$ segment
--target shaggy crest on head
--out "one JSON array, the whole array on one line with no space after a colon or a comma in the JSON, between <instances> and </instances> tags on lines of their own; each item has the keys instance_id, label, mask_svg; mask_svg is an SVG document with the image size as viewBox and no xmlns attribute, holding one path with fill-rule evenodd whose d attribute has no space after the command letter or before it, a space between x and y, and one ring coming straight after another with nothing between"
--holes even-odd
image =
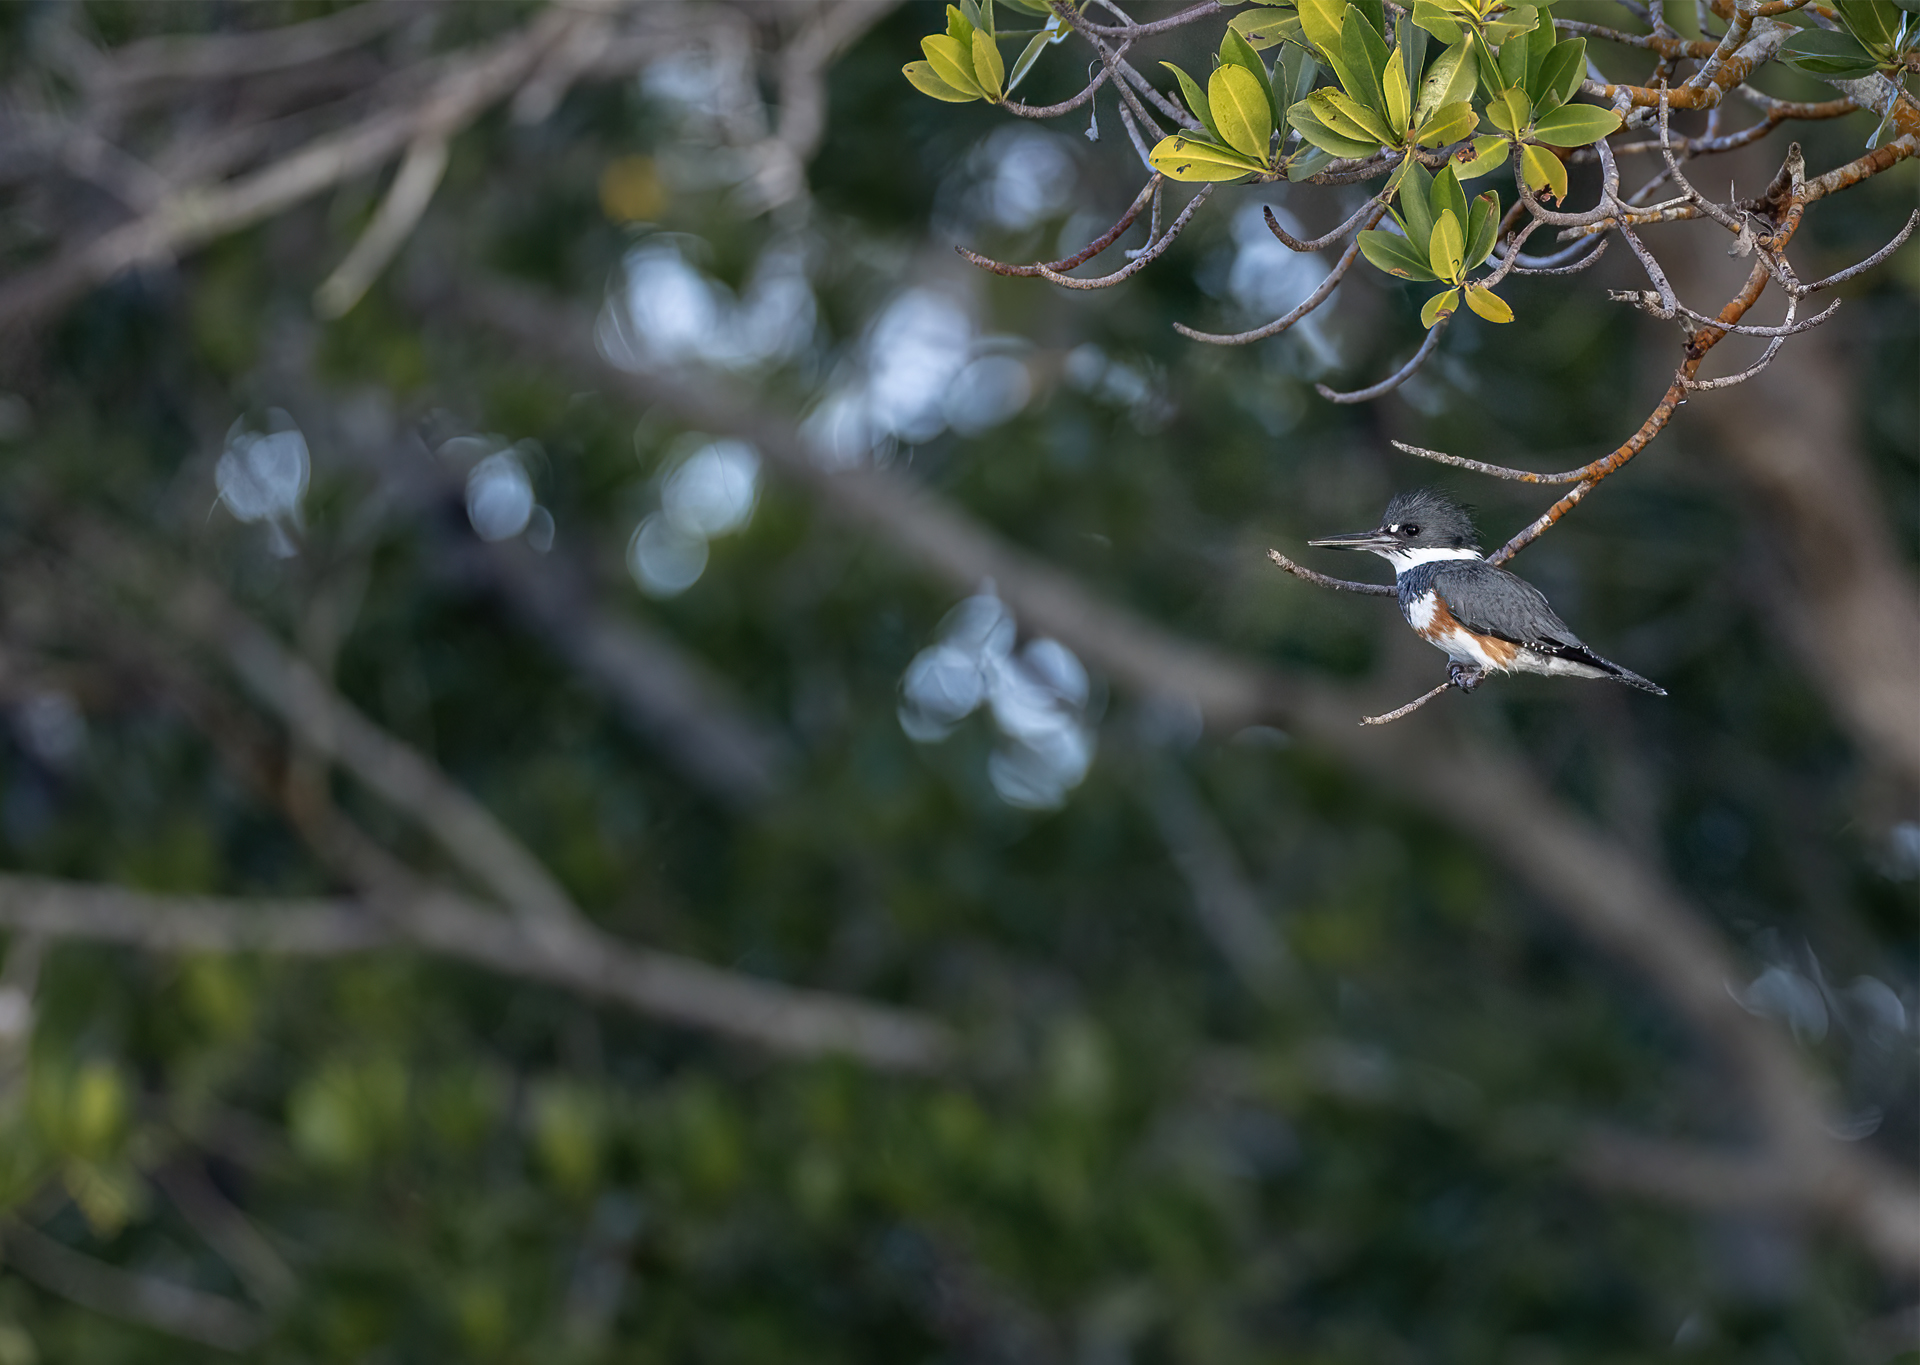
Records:
<instances>
[{"instance_id":1,"label":"shaggy crest on head","mask_svg":"<svg viewBox=\"0 0 1920 1365\"><path fill-rule=\"evenodd\" d=\"M1382 526L1390 532L1404 534L1412 546L1480 550L1479 540L1469 509L1454 502L1438 490L1424 488L1396 495L1389 503L1383 516Z\"/></svg>"}]
</instances>

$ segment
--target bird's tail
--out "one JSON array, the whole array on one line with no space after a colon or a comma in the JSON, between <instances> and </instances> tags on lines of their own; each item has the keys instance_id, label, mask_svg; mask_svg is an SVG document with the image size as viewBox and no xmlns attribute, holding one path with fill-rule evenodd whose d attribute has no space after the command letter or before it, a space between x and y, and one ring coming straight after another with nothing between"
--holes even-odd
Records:
<instances>
[{"instance_id":1,"label":"bird's tail","mask_svg":"<svg viewBox=\"0 0 1920 1365\"><path fill-rule=\"evenodd\" d=\"M1623 683L1658 696L1666 696L1668 692L1651 681L1625 668L1610 661L1601 660L1600 662L1610 677Z\"/></svg>"}]
</instances>

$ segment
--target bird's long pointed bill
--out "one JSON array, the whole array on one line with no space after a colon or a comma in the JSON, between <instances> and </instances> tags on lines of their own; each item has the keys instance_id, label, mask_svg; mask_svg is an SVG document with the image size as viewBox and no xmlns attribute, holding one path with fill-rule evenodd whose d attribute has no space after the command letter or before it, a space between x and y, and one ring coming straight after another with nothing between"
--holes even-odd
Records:
<instances>
[{"instance_id":1,"label":"bird's long pointed bill","mask_svg":"<svg viewBox=\"0 0 1920 1365\"><path fill-rule=\"evenodd\" d=\"M1309 547L1332 548L1354 550L1385 550L1397 548L1397 541L1377 531L1347 533L1308 541Z\"/></svg>"}]
</instances>

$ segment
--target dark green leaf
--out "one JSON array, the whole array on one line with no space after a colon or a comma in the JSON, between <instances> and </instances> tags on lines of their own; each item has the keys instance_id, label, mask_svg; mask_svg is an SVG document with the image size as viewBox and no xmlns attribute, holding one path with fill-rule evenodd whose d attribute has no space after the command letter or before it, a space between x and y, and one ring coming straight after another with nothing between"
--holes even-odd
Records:
<instances>
[{"instance_id":1,"label":"dark green leaf","mask_svg":"<svg viewBox=\"0 0 1920 1365\"><path fill-rule=\"evenodd\" d=\"M1416 0L1411 16L1414 24L1446 44L1453 44L1459 41L1462 31L1460 25L1452 16L1430 0Z\"/></svg>"},{"instance_id":2,"label":"dark green leaf","mask_svg":"<svg viewBox=\"0 0 1920 1365\"><path fill-rule=\"evenodd\" d=\"M1475 198L1470 207L1465 264L1468 269L1476 268L1488 258L1496 242L1500 211L1497 196L1490 191Z\"/></svg>"},{"instance_id":3,"label":"dark green leaf","mask_svg":"<svg viewBox=\"0 0 1920 1365\"><path fill-rule=\"evenodd\" d=\"M1383 0L1351 0L1353 9L1358 11L1383 41L1386 33L1386 21Z\"/></svg>"},{"instance_id":4,"label":"dark green leaf","mask_svg":"<svg viewBox=\"0 0 1920 1365\"><path fill-rule=\"evenodd\" d=\"M1337 159L1335 153L1318 147L1296 153L1288 162L1286 178L1290 181L1303 181L1318 173Z\"/></svg>"},{"instance_id":5,"label":"dark green leaf","mask_svg":"<svg viewBox=\"0 0 1920 1365\"><path fill-rule=\"evenodd\" d=\"M1451 212L1456 222L1464 229L1469 221L1467 202L1456 174L1451 167L1446 167L1434 176L1428 194L1433 219L1437 222L1443 213Z\"/></svg>"},{"instance_id":6,"label":"dark green leaf","mask_svg":"<svg viewBox=\"0 0 1920 1365\"><path fill-rule=\"evenodd\" d=\"M1529 83L1528 90L1537 110L1548 110L1562 105L1577 92L1586 74L1586 39L1575 38L1556 45Z\"/></svg>"},{"instance_id":7,"label":"dark green leaf","mask_svg":"<svg viewBox=\"0 0 1920 1365\"><path fill-rule=\"evenodd\" d=\"M1389 58L1382 35L1354 8L1349 8L1342 28L1341 43L1343 54L1356 85L1347 86L1347 94L1377 111L1384 108L1381 74Z\"/></svg>"},{"instance_id":8,"label":"dark green leaf","mask_svg":"<svg viewBox=\"0 0 1920 1365\"><path fill-rule=\"evenodd\" d=\"M1891 54L1897 41L1900 27L1899 15L1890 0L1833 0L1844 27L1869 51Z\"/></svg>"},{"instance_id":9,"label":"dark green leaf","mask_svg":"<svg viewBox=\"0 0 1920 1365\"><path fill-rule=\"evenodd\" d=\"M1381 230L1369 230L1359 234L1359 246L1364 257L1378 269L1395 277L1417 280L1431 280L1436 278L1429 266L1424 251L1416 249L1407 238Z\"/></svg>"},{"instance_id":10,"label":"dark green leaf","mask_svg":"<svg viewBox=\"0 0 1920 1365\"><path fill-rule=\"evenodd\" d=\"M1400 213L1396 216L1407 236L1423 256L1428 250L1433 220L1433 214L1430 205L1433 177L1415 160L1408 166L1399 194Z\"/></svg>"}]
</instances>

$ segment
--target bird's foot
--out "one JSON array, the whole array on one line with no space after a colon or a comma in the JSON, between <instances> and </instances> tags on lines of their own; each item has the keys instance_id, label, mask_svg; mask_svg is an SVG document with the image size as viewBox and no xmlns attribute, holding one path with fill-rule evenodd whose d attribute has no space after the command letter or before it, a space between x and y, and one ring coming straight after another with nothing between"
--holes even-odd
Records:
<instances>
[{"instance_id":1,"label":"bird's foot","mask_svg":"<svg viewBox=\"0 0 1920 1365\"><path fill-rule=\"evenodd\" d=\"M1485 678L1485 672L1477 666L1454 662L1449 665L1450 680L1455 687L1464 692L1472 692Z\"/></svg>"}]
</instances>

